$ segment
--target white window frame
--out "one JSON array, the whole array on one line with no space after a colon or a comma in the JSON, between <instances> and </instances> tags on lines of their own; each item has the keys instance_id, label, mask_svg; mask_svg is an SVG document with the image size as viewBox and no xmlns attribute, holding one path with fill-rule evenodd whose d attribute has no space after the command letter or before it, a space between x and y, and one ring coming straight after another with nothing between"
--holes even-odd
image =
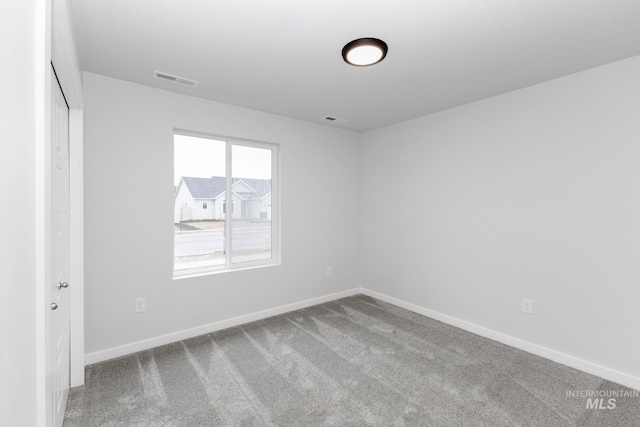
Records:
<instances>
[{"instance_id":1,"label":"white window frame","mask_svg":"<svg viewBox=\"0 0 640 427\"><path fill-rule=\"evenodd\" d=\"M243 146L271 150L271 200L271 259L237 263L232 262L231 250L233 237L231 231L233 220L233 198L231 195L232 209L226 209L225 216L225 264L216 266L194 268L185 270L175 271L175 260L172 268L174 280L191 277L264 267L281 265L280 205L280 145L276 143L252 140L235 137L215 135L174 128L173 133L175 145L175 135L189 136L226 142L225 174L226 178L225 199L232 194L232 146Z\"/></svg>"}]
</instances>

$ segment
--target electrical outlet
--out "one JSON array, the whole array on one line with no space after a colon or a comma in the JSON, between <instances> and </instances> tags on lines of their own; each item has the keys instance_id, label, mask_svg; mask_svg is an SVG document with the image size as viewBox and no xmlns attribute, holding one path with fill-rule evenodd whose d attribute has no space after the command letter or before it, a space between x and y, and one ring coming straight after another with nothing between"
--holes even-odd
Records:
<instances>
[{"instance_id":1,"label":"electrical outlet","mask_svg":"<svg viewBox=\"0 0 640 427\"><path fill-rule=\"evenodd\" d=\"M533 314L533 302L532 300L523 298L522 301L522 311L529 314Z\"/></svg>"},{"instance_id":2,"label":"electrical outlet","mask_svg":"<svg viewBox=\"0 0 640 427\"><path fill-rule=\"evenodd\" d=\"M326 276L332 276L333 273L332 268L331 266L327 266L326 269Z\"/></svg>"},{"instance_id":3,"label":"electrical outlet","mask_svg":"<svg viewBox=\"0 0 640 427\"><path fill-rule=\"evenodd\" d=\"M144 312L146 309L146 305L145 298L139 298L135 300L135 312L138 313Z\"/></svg>"}]
</instances>

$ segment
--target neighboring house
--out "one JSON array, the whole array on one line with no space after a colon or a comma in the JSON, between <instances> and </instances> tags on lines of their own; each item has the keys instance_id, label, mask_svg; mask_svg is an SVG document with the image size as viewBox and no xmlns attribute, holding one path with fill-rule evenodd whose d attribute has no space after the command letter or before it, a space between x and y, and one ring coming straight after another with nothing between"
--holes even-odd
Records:
<instances>
[{"instance_id":1,"label":"neighboring house","mask_svg":"<svg viewBox=\"0 0 640 427\"><path fill-rule=\"evenodd\" d=\"M202 220L224 220L227 207L227 201L224 177L199 178L195 177L182 177L174 193L174 222ZM271 180L234 178L232 186L232 219L261 220L271 220Z\"/></svg>"}]
</instances>

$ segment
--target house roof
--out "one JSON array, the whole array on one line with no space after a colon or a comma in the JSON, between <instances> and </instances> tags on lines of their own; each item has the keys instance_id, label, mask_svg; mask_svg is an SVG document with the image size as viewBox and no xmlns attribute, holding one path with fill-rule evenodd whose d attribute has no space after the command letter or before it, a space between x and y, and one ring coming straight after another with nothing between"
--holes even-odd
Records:
<instances>
[{"instance_id":1,"label":"house roof","mask_svg":"<svg viewBox=\"0 0 640 427\"><path fill-rule=\"evenodd\" d=\"M182 180L194 199L214 199L225 192L225 177L218 177L214 176L209 178L189 177L182 177ZM241 182L248 186L251 191L240 191L236 192L240 197L246 200L250 200L259 199L271 192L271 179L259 179L233 178L233 185L235 186Z\"/></svg>"},{"instance_id":2,"label":"house roof","mask_svg":"<svg viewBox=\"0 0 640 427\"><path fill-rule=\"evenodd\" d=\"M225 191L225 178L223 177L197 178L199 177L182 177L182 179L194 199L213 199Z\"/></svg>"},{"instance_id":3,"label":"house roof","mask_svg":"<svg viewBox=\"0 0 640 427\"><path fill-rule=\"evenodd\" d=\"M234 188L233 192L237 194L245 200L254 200L263 198L266 195L271 192L271 180L257 179L235 178L234 181L234 187L241 182L254 191L236 191Z\"/></svg>"}]
</instances>

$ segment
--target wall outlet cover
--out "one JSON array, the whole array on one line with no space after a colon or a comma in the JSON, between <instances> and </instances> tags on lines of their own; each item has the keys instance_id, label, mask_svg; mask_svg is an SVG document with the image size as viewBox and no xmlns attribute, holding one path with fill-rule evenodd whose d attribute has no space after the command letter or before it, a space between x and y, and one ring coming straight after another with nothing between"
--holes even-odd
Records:
<instances>
[{"instance_id":1,"label":"wall outlet cover","mask_svg":"<svg viewBox=\"0 0 640 427\"><path fill-rule=\"evenodd\" d=\"M135 300L135 312L138 313L144 312L146 309L146 305L145 298L139 298Z\"/></svg>"}]
</instances>

